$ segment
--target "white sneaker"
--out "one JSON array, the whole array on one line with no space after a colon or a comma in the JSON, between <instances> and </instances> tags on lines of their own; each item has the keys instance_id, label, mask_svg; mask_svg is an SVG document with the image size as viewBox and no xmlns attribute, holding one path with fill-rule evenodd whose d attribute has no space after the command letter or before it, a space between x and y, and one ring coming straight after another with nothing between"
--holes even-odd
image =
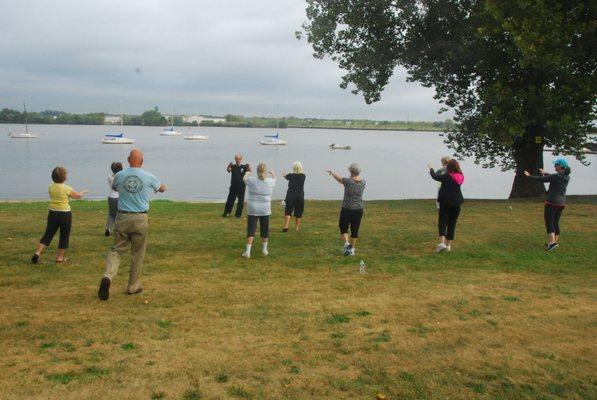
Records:
<instances>
[{"instance_id":1,"label":"white sneaker","mask_svg":"<svg viewBox=\"0 0 597 400\"><path fill-rule=\"evenodd\" d=\"M249 259L250 259L250 253L244 252L243 252L241 256L244 258Z\"/></svg>"},{"instance_id":2,"label":"white sneaker","mask_svg":"<svg viewBox=\"0 0 597 400\"><path fill-rule=\"evenodd\" d=\"M347 252L347 248L348 250L350 246L350 243L345 243L342 250L342 254L346 256L347 254L348 256Z\"/></svg>"},{"instance_id":3,"label":"white sneaker","mask_svg":"<svg viewBox=\"0 0 597 400\"><path fill-rule=\"evenodd\" d=\"M436 253L440 253L448 249L448 246L443 243L440 243L436 248Z\"/></svg>"},{"instance_id":4,"label":"white sneaker","mask_svg":"<svg viewBox=\"0 0 597 400\"><path fill-rule=\"evenodd\" d=\"M263 250L262 252L264 256L268 256L269 252L268 250Z\"/></svg>"},{"instance_id":5,"label":"white sneaker","mask_svg":"<svg viewBox=\"0 0 597 400\"><path fill-rule=\"evenodd\" d=\"M355 256L355 248L353 247L351 247L348 253L349 256Z\"/></svg>"},{"instance_id":6,"label":"white sneaker","mask_svg":"<svg viewBox=\"0 0 597 400\"><path fill-rule=\"evenodd\" d=\"M451 245L448 245L446 249L446 251L449 251L447 252L451 251Z\"/></svg>"}]
</instances>

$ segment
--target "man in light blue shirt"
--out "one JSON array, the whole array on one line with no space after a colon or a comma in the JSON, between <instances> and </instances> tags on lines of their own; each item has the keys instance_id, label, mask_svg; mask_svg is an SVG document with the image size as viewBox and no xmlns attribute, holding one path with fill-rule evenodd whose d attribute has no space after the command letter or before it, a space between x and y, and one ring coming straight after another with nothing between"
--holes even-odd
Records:
<instances>
[{"instance_id":1,"label":"man in light blue shirt","mask_svg":"<svg viewBox=\"0 0 597 400\"><path fill-rule=\"evenodd\" d=\"M113 188L119 192L118 210L122 212L147 212L149 209L149 198L151 193L159 192L162 185L157 177L141 168L135 167L131 167L117 173L114 178Z\"/></svg>"},{"instance_id":2,"label":"man in light blue shirt","mask_svg":"<svg viewBox=\"0 0 597 400\"><path fill-rule=\"evenodd\" d=\"M113 189L119 192L118 212L114 227L114 244L111 248L106 258L106 265L104 276L101 281L98 296L102 300L108 300L111 282L116 275L118 271L122 254L126 252L129 244L131 245L131 265L127 290L128 295L137 294L143 291L140 281L147 242L149 199L151 192L165 192L166 188L154 175L142 169L143 155L139 149L133 149L130 153L128 159L130 167L116 174L114 178Z\"/></svg>"}]
</instances>

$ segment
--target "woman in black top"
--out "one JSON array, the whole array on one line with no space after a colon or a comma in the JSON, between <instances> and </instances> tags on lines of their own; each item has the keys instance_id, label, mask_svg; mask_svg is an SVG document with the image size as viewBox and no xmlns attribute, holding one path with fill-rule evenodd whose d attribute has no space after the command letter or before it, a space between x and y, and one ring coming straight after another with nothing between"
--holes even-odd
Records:
<instances>
[{"instance_id":1,"label":"woman in black top","mask_svg":"<svg viewBox=\"0 0 597 400\"><path fill-rule=\"evenodd\" d=\"M524 173L526 177L539 180L543 182L549 182L549 187L544 207L544 219L548 237L547 251L551 251L558 247L559 233L560 235L559 221L562 213L566 205L566 193L571 171L566 160L562 158L554 161L556 173L552 174L545 173L542 169L539 169L540 176L533 176L527 170Z\"/></svg>"},{"instance_id":2,"label":"woman in black top","mask_svg":"<svg viewBox=\"0 0 597 400\"><path fill-rule=\"evenodd\" d=\"M464 181L464 176L457 160L451 158L446 165L446 173L440 175L436 173L429 164L430 175L435 180L441 182L438 197L439 206L438 227L440 242L436 248L436 252L451 251L451 243L454 239L456 223L460 213L461 205L464 201L461 190L461 186Z\"/></svg>"},{"instance_id":3,"label":"woman in black top","mask_svg":"<svg viewBox=\"0 0 597 400\"><path fill-rule=\"evenodd\" d=\"M301 221L304 209L304 184L306 176L303 172L302 164L297 160L293 165L293 173L285 174L282 176L289 181L288 188L285 200L285 225L282 232L288 232L290 220L293 213L296 220L296 230L300 231Z\"/></svg>"}]
</instances>

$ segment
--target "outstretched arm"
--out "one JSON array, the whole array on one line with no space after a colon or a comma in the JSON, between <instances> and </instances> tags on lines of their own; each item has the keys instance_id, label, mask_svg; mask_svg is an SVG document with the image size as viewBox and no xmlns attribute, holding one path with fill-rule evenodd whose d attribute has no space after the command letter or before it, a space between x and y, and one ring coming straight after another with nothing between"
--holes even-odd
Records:
<instances>
[{"instance_id":1,"label":"outstretched arm","mask_svg":"<svg viewBox=\"0 0 597 400\"><path fill-rule=\"evenodd\" d=\"M334 179L340 183L342 183L342 177L330 170L325 171L328 172Z\"/></svg>"},{"instance_id":2,"label":"outstretched arm","mask_svg":"<svg viewBox=\"0 0 597 400\"><path fill-rule=\"evenodd\" d=\"M434 170L430 164L428 164L429 172L431 177L435 180L441 182L444 180L447 175L448 174L444 174L440 175L436 174Z\"/></svg>"},{"instance_id":3,"label":"outstretched arm","mask_svg":"<svg viewBox=\"0 0 597 400\"><path fill-rule=\"evenodd\" d=\"M156 192L163 193L167 190L166 186L163 184L162 183Z\"/></svg>"},{"instance_id":4,"label":"outstretched arm","mask_svg":"<svg viewBox=\"0 0 597 400\"><path fill-rule=\"evenodd\" d=\"M81 192L77 192L73 189L68 196L74 199L80 199L86 194L90 191L88 190L82 190Z\"/></svg>"},{"instance_id":5,"label":"outstretched arm","mask_svg":"<svg viewBox=\"0 0 597 400\"><path fill-rule=\"evenodd\" d=\"M540 175L533 175L528 172L529 171L524 171L524 175L528 178L529 178L542 181L543 182L549 182L551 179L551 175L549 174L544 173L543 169L539 169L539 171Z\"/></svg>"}]
</instances>

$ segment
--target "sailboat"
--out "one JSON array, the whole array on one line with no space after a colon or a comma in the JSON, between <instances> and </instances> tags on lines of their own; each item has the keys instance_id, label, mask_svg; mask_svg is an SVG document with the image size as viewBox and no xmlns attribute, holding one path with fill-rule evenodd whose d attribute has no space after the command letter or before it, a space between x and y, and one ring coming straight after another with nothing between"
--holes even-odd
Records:
<instances>
[{"instance_id":1,"label":"sailboat","mask_svg":"<svg viewBox=\"0 0 597 400\"><path fill-rule=\"evenodd\" d=\"M37 134L30 133L28 129L27 114L25 103L23 103L24 113L23 111L24 117L25 129L26 133L9 133L9 137L12 138L19 139L17 138L24 139L31 139L38 138Z\"/></svg>"},{"instance_id":2,"label":"sailboat","mask_svg":"<svg viewBox=\"0 0 597 400\"><path fill-rule=\"evenodd\" d=\"M265 135L265 139L260 141L260 144L265 145L286 145L288 141L282 140L280 139L278 129L279 131L279 120L277 116L276 125L276 135Z\"/></svg>"},{"instance_id":3,"label":"sailboat","mask_svg":"<svg viewBox=\"0 0 597 400\"><path fill-rule=\"evenodd\" d=\"M123 115L121 112L121 132L115 133L107 133L102 141L103 144L133 144L136 140L132 138L125 137L123 131Z\"/></svg>"},{"instance_id":4,"label":"sailboat","mask_svg":"<svg viewBox=\"0 0 597 400\"><path fill-rule=\"evenodd\" d=\"M174 130L174 111L173 114L171 116L171 127L167 128L164 128L160 134L162 136L181 136L181 133L177 131Z\"/></svg>"}]
</instances>

